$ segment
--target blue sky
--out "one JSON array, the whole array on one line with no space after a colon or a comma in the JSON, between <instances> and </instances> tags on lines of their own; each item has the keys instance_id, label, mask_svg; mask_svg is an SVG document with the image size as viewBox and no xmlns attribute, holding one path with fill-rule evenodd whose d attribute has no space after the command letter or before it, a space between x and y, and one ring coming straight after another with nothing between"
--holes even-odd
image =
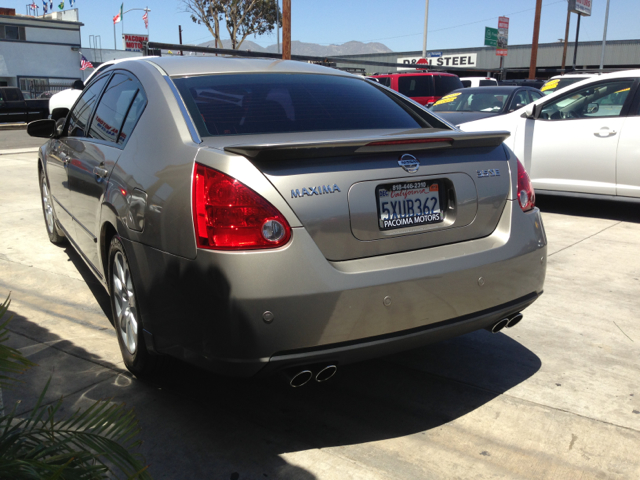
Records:
<instances>
[{"instance_id":1,"label":"blue sky","mask_svg":"<svg viewBox=\"0 0 640 480\"><path fill-rule=\"evenodd\" d=\"M422 50L425 0L405 0L393 2L388 0L292 0L292 40L323 44L341 44L351 40L381 42L395 52ZM429 19L428 50L482 46L485 26L497 28L497 17L503 15L510 17L509 44L531 44L536 0L430 0ZM178 25L183 25L183 43L202 43L212 39L205 27L194 24L183 10L179 0L124 0L124 10L149 7L151 41L178 43ZM75 5L79 10L80 19L85 25L82 30L82 44L87 47L89 35L100 35L103 48L113 48L113 17L119 9L122 0L76 0ZM611 0L607 40L640 38L640 0ZM542 9L540 43L554 42L564 37L567 6L566 0L544 0ZM583 17L580 30L580 41L602 41L606 0L593 0L593 13L591 17ZM145 33L141 10L125 14L126 33ZM27 1L0 0L0 6L14 8L19 13L24 13ZM277 42L274 34L250 39L264 47ZM575 39L576 14L571 19L570 41ZM120 38L121 31L118 23L117 34ZM35 0L38 5L42 6L42 0ZM65 9L70 4L65 0Z\"/></svg>"}]
</instances>

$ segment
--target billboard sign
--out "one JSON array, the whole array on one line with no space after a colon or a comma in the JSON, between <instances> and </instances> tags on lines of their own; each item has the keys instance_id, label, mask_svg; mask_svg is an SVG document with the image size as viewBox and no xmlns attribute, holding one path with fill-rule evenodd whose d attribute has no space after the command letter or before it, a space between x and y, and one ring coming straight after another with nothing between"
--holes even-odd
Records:
<instances>
[{"instance_id":1,"label":"billboard sign","mask_svg":"<svg viewBox=\"0 0 640 480\"><path fill-rule=\"evenodd\" d=\"M498 27L497 44L496 55L501 56L506 56L507 54L508 39L509 19L508 17L499 17Z\"/></svg>"},{"instance_id":2,"label":"billboard sign","mask_svg":"<svg viewBox=\"0 0 640 480\"><path fill-rule=\"evenodd\" d=\"M123 34L123 46L125 51L139 52L143 52L143 42L148 42L149 35L139 34Z\"/></svg>"},{"instance_id":3,"label":"billboard sign","mask_svg":"<svg viewBox=\"0 0 640 480\"><path fill-rule=\"evenodd\" d=\"M427 59L429 66L460 67L477 67L477 53L459 53L457 54L442 54L438 57L431 57L427 54ZM407 68L398 67L398 71L414 70L420 66L417 63L421 57L399 57L396 63L403 63L407 65Z\"/></svg>"},{"instance_id":4,"label":"billboard sign","mask_svg":"<svg viewBox=\"0 0 640 480\"><path fill-rule=\"evenodd\" d=\"M489 27L485 27L485 32L484 45L486 46L490 46L497 47L498 31L498 29Z\"/></svg>"},{"instance_id":5,"label":"billboard sign","mask_svg":"<svg viewBox=\"0 0 640 480\"><path fill-rule=\"evenodd\" d=\"M592 4L592 0L569 0L569 11L576 13L583 16L591 16Z\"/></svg>"}]
</instances>

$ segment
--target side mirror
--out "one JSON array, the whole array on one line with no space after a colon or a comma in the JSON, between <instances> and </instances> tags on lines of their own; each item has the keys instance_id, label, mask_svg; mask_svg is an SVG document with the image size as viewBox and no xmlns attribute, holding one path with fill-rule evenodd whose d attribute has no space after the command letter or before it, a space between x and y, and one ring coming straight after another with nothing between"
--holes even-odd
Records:
<instances>
[{"instance_id":1,"label":"side mirror","mask_svg":"<svg viewBox=\"0 0 640 480\"><path fill-rule=\"evenodd\" d=\"M27 127L27 132L30 136L34 137L47 138L52 138L56 133L56 121L51 119L43 119L30 122Z\"/></svg>"},{"instance_id":2,"label":"side mirror","mask_svg":"<svg viewBox=\"0 0 640 480\"><path fill-rule=\"evenodd\" d=\"M81 80L75 80L72 85L72 88L78 90L83 90L85 86L83 81Z\"/></svg>"},{"instance_id":3,"label":"side mirror","mask_svg":"<svg viewBox=\"0 0 640 480\"><path fill-rule=\"evenodd\" d=\"M541 108L541 107L533 103L530 103L525 107L524 112L522 116L523 117L531 119L536 119L539 115Z\"/></svg>"},{"instance_id":4,"label":"side mirror","mask_svg":"<svg viewBox=\"0 0 640 480\"><path fill-rule=\"evenodd\" d=\"M589 114L593 114L598 112L599 110L599 104L595 103L591 103L589 104L588 104L586 113Z\"/></svg>"}]
</instances>

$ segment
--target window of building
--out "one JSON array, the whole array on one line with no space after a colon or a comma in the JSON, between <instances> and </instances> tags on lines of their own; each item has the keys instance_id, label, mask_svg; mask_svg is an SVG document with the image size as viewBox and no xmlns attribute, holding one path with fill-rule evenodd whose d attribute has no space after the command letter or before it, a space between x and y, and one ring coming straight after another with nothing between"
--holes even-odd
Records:
<instances>
[{"instance_id":1,"label":"window of building","mask_svg":"<svg viewBox=\"0 0 640 480\"><path fill-rule=\"evenodd\" d=\"M26 40L25 33L25 28L20 26L12 25L0 25L0 39L18 41L22 41Z\"/></svg>"}]
</instances>

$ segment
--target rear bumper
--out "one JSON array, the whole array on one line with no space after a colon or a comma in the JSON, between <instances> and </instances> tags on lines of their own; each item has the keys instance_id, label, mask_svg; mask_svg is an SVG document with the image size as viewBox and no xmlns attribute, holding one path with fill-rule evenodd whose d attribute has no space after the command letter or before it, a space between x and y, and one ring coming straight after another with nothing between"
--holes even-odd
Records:
<instances>
[{"instance_id":1,"label":"rear bumper","mask_svg":"<svg viewBox=\"0 0 640 480\"><path fill-rule=\"evenodd\" d=\"M325 362L344 363L362 360L416 347L483 328L530 305L542 292L546 267L546 239L538 209L523 214L511 201L507 201L501 220L492 235L481 239L421 250L340 262L327 262L303 228L294 229L292 241L282 249L258 252L227 252L199 251L195 260L176 257L135 242L126 242L147 337L154 349L225 374L247 376L305 364ZM273 321L265 322L265 312L273 313Z\"/></svg>"}]
</instances>

